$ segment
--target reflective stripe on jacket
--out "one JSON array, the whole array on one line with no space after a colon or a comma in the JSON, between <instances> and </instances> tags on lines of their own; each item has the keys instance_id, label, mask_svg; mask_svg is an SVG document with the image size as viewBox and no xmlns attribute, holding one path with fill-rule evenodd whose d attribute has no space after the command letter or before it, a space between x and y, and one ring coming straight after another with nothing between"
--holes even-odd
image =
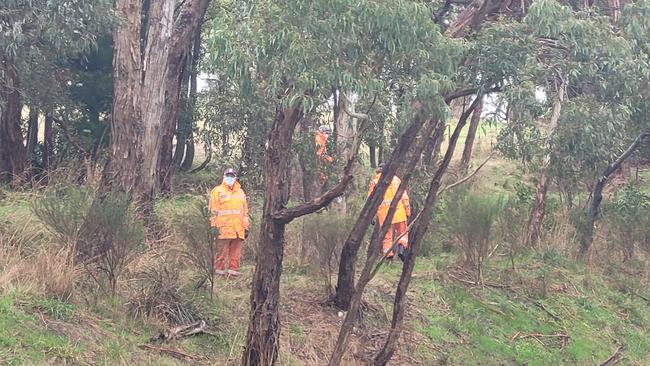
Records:
<instances>
[{"instance_id":1,"label":"reflective stripe on jacket","mask_svg":"<svg viewBox=\"0 0 650 366\"><path fill-rule=\"evenodd\" d=\"M378 209L377 213L379 224L383 225L392 201L396 194L401 181L398 177L394 176L392 181L385 193L383 200ZM405 189L397 205L392 221L393 224L407 221L407 218L410 213L410 206L408 194ZM368 197L370 195L378 183L382 173L378 173L371 181L369 186Z\"/></svg>"},{"instance_id":2,"label":"reflective stripe on jacket","mask_svg":"<svg viewBox=\"0 0 650 366\"><path fill-rule=\"evenodd\" d=\"M224 183L212 189L209 200L209 207L210 211L213 215L210 220L211 226L219 229L219 239L234 239L236 238L245 239L245 232L249 227L248 208L246 196L239 183L236 181L232 188L229 187Z\"/></svg>"}]
</instances>

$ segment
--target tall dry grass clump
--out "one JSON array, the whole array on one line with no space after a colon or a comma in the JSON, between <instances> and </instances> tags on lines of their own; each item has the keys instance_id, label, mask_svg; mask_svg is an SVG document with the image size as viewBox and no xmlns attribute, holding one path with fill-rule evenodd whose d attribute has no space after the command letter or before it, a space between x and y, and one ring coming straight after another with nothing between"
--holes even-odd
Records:
<instances>
[{"instance_id":1,"label":"tall dry grass clump","mask_svg":"<svg viewBox=\"0 0 650 366\"><path fill-rule=\"evenodd\" d=\"M141 220L135 215L130 196L119 192L111 192L98 196L93 190L81 187L64 186L49 190L42 199L35 201L32 208L34 213L53 237L59 248L58 253L67 254L66 262L70 265L83 267L88 275L104 288L106 284L111 293L114 294L119 280L129 262L133 260L138 250L144 247L144 226Z\"/></svg>"},{"instance_id":2,"label":"tall dry grass clump","mask_svg":"<svg viewBox=\"0 0 650 366\"><path fill-rule=\"evenodd\" d=\"M29 216L21 216L20 224L13 223L5 225L0 232L0 293L4 294L19 287L44 295L57 298L64 301L71 298L81 273L80 268L70 261L71 255L69 248L61 247L52 244L45 235L40 225Z\"/></svg>"}]
</instances>

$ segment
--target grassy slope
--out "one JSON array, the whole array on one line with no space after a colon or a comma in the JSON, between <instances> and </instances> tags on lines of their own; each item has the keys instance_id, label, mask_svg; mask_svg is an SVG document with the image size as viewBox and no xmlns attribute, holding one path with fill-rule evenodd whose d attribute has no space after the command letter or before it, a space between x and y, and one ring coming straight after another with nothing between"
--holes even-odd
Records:
<instances>
[{"instance_id":1,"label":"grassy slope","mask_svg":"<svg viewBox=\"0 0 650 366\"><path fill-rule=\"evenodd\" d=\"M436 250L437 256L419 259L412 284L405 329L400 348L392 364L409 365L593 365L605 361L621 344L624 348L620 365L650 365L650 314L648 302L639 296L650 297L649 291L636 281L631 268L589 269L574 264L551 251L517 258L514 273L508 260L496 258L490 262L486 279L491 286L478 288L464 283L467 275L454 266L456 256ZM247 264L243 278L233 281L219 280L215 300L209 300L205 294L196 294L211 323L217 330L214 336L198 336L160 345L166 348L182 351L195 357L192 361L182 361L158 352L138 348L165 327L158 321L133 319L126 313L125 298L100 296L96 302L76 298L71 303L43 297L30 289L19 286L0 287L0 364L93 364L100 365L133 364L157 365L200 364L238 365L246 330L251 266ZM311 267L299 265L289 255L282 280L281 320L283 325L281 365L322 365L330 354L342 318L337 310L321 304L325 298L322 278ZM399 277L400 266L396 264L382 269L366 291L362 321L356 328L345 363L356 364L367 359L382 343L390 322L394 289ZM494 158L478 175L478 186L485 191L511 191L513 183L523 178L511 164ZM0 224L17 226L30 215L27 195L11 195L0 200ZM493 133L488 131L487 137L479 140L476 162L489 153ZM172 207L185 204L180 198L167 203Z\"/></svg>"},{"instance_id":2,"label":"grassy slope","mask_svg":"<svg viewBox=\"0 0 650 366\"><path fill-rule=\"evenodd\" d=\"M594 365L607 359L620 344L624 346L622 365L645 365L650 363L650 315L647 302L629 291L615 278L587 271L548 253L545 257L533 257L520 260L515 275L493 263L489 278L491 283L512 284L511 290L494 287L472 288L451 277L462 277L452 265L454 258L450 255L422 259L417 266L413 283L404 342L396 358L396 364L501 365ZM13 291L0 299L0 364L7 364L111 364L178 364L177 359L137 348L158 332L156 324L130 319L123 311L121 300L104 301L91 308ZM288 266L282 283L283 303L282 365L322 364L332 346L340 320L336 310L320 304L319 279L305 268ZM248 276L236 281L220 281L217 298L212 305L216 310L212 321L218 330L217 336L200 336L163 345L199 357L202 363L237 364L245 330L248 294L247 285ZM366 313L352 341L348 362L366 359L381 342L389 323L393 287L399 276L399 265L384 268L368 290ZM569 336L565 343L558 335Z\"/></svg>"}]
</instances>

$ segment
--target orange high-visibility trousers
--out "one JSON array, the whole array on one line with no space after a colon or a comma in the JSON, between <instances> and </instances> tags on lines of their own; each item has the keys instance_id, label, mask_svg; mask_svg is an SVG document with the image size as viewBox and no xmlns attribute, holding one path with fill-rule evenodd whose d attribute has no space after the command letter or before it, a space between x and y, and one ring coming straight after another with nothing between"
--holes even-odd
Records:
<instances>
[{"instance_id":1,"label":"orange high-visibility trousers","mask_svg":"<svg viewBox=\"0 0 650 366\"><path fill-rule=\"evenodd\" d=\"M382 242L383 253L386 254L388 252L387 258L392 258L395 254L392 252L388 253L392 246L394 240L404 234L399 240L399 244L403 246L405 249L408 248L408 241L407 224L406 220L401 222L392 224Z\"/></svg>"},{"instance_id":2,"label":"orange high-visibility trousers","mask_svg":"<svg viewBox=\"0 0 650 366\"><path fill-rule=\"evenodd\" d=\"M226 270L225 265L227 259L228 261L228 269L238 271L240 267L240 262L242 250L243 239L237 238L233 239L218 239L216 245L216 254L213 263L215 270Z\"/></svg>"}]
</instances>

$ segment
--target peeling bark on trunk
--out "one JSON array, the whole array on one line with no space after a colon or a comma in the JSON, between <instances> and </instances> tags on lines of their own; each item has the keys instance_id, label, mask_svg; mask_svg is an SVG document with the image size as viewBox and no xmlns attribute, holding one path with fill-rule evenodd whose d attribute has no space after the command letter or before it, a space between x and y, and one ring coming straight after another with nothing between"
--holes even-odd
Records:
<instances>
[{"instance_id":1,"label":"peeling bark on trunk","mask_svg":"<svg viewBox=\"0 0 650 366\"><path fill-rule=\"evenodd\" d=\"M553 105L552 113L549 121L548 132L549 146L547 147L549 151L543 160L539 175L534 202L527 228L525 242L528 247L536 245L540 237L542 226L545 214L545 207L548 188L548 182L547 171L551 162L551 140L554 136L557 129L562 105L564 101L566 90L566 84L560 80L557 97Z\"/></svg>"},{"instance_id":2,"label":"peeling bark on trunk","mask_svg":"<svg viewBox=\"0 0 650 366\"><path fill-rule=\"evenodd\" d=\"M242 364L247 366L268 365L273 365L278 358L280 330L278 309L279 303L279 285L282 268L285 228L286 223L273 219L274 213L284 208L288 201L288 175L290 156L290 150L294 129L301 116L299 109L288 109L283 111L278 111L272 128L265 159L265 199L260 234L260 239L251 294L250 307L250 316Z\"/></svg>"},{"instance_id":3,"label":"peeling bark on trunk","mask_svg":"<svg viewBox=\"0 0 650 366\"><path fill-rule=\"evenodd\" d=\"M114 42L113 71L114 88L112 112L110 121L111 143L107 161L103 171L102 182L102 190L118 189L124 191L131 191L135 189L140 168L141 152L139 141L143 129L141 116L140 101L140 80L142 68L140 45L142 2L137 0L116 0L114 8L116 12L122 19L121 25L115 29L113 36Z\"/></svg>"},{"instance_id":4,"label":"peeling bark on trunk","mask_svg":"<svg viewBox=\"0 0 650 366\"><path fill-rule=\"evenodd\" d=\"M482 97L473 113L470 123L465 141L463 152L461 159L461 164L460 171L461 175L466 175L468 171L470 165L473 148L478 127L480 123L480 120L483 107L483 99Z\"/></svg>"},{"instance_id":5,"label":"peeling bark on trunk","mask_svg":"<svg viewBox=\"0 0 650 366\"><path fill-rule=\"evenodd\" d=\"M159 177L162 189L166 192L171 191L171 182L175 172L172 168L172 143L175 124L178 119L180 108L180 91L181 81L180 77L183 66L190 55L192 46L196 41L196 34L200 32L199 28L208 6L210 0L195 0L186 2L176 19L173 27L171 39L171 48L167 62L167 67L165 80L167 105L162 116L164 134L163 137L160 161L158 165Z\"/></svg>"},{"instance_id":6,"label":"peeling bark on trunk","mask_svg":"<svg viewBox=\"0 0 650 366\"><path fill-rule=\"evenodd\" d=\"M101 185L106 189L118 188L125 191L133 191L138 199L150 203L160 188L169 189L171 180L172 139L179 108L180 72L189 51L188 46L197 27L207 8L209 0L189 0L182 3L175 20L174 13L176 2L172 0L163 0L150 3L146 33L147 37L143 52L140 46L142 2L133 0L116 0L114 8L124 20L114 33L115 52L114 57L114 102L111 123L112 142L109 156Z\"/></svg>"}]
</instances>

